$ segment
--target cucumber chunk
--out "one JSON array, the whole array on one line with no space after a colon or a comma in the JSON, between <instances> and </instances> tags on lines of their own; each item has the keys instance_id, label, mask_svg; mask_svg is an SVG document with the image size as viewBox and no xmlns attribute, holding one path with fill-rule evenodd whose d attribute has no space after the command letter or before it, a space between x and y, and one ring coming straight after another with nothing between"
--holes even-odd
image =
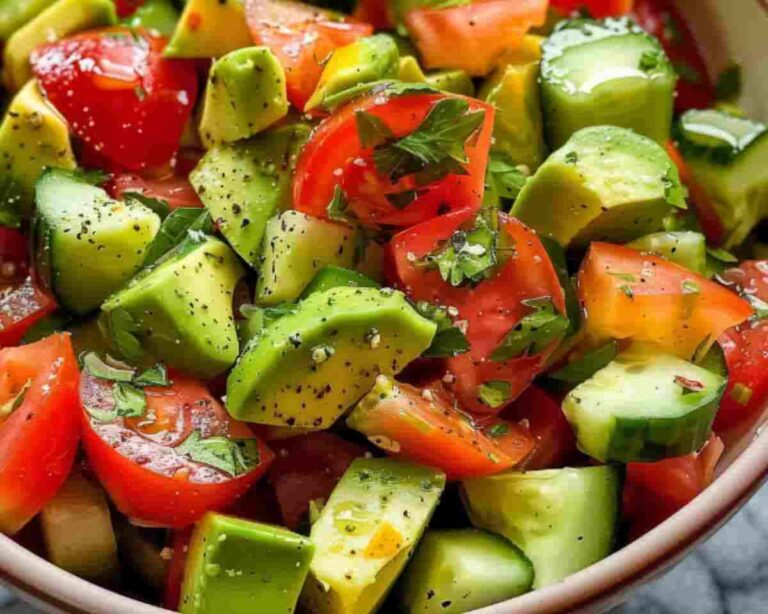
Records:
<instances>
[{"instance_id":1,"label":"cucumber chunk","mask_svg":"<svg viewBox=\"0 0 768 614\"><path fill-rule=\"evenodd\" d=\"M600 466L523 472L507 472L488 477L464 481L462 485L466 508L473 524L504 536L520 548L533 563L535 574L533 588L537 589L553 584L607 556L613 547L619 513L622 479L620 469L612 466Z\"/></svg>"},{"instance_id":2,"label":"cucumber chunk","mask_svg":"<svg viewBox=\"0 0 768 614\"><path fill-rule=\"evenodd\" d=\"M720 375L671 355L629 349L572 391L563 402L563 411L576 432L579 448L588 455L603 462L651 462L684 455L698 450L708 438L713 420L726 384L726 379Z\"/></svg>"},{"instance_id":3,"label":"cucumber chunk","mask_svg":"<svg viewBox=\"0 0 768 614\"><path fill-rule=\"evenodd\" d=\"M700 274L705 274L707 267L707 261L706 240L703 234L691 231L679 231L675 232L659 232L643 236L627 244L627 246L641 251L658 255Z\"/></svg>"}]
</instances>

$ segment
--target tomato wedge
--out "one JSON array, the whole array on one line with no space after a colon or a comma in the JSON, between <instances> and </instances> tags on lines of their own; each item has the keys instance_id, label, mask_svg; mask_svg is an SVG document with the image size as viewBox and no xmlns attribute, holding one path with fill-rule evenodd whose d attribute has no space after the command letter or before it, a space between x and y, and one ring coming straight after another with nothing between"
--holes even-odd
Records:
<instances>
[{"instance_id":1,"label":"tomato wedge","mask_svg":"<svg viewBox=\"0 0 768 614\"><path fill-rule=\"evenodd\" d=\"M518 424L496 421L488 428L482 429L475 424L470 416L457 409L449 396L442 393L440 384L421 389L380 376L374 389L351 414L347 421L348 426L364 434L369 440L393 456L442 470L453 480L491 475L513 467L522 461L534 448L534 441L528 430Z\"/></svg>"},{"instance_id":2,"label":"tomato wedge","mask_svg":"<svg viewBox=\"0 0 768 614\"><path fill-rule=\"evenodd\" d=\"M599 342L612 338L652 343L687 360L691 359L698 349L706 349L726 330L747 320L752 314L752 309L748 303L729 290L678 265L656 256L641 253L626 247L604 243L593 243L579 270L577 292L586 316L586 334L589 339Z\"/></svg>"},{"instance_id":3,"label":"tomato wedge","mask_svg":"<svg viewBox=\"0 0 768 614\"><path fill-rule=\"evenodd\" d=\"M267 471L274 455L260 439L256 438L245 424L234 421L201 383L182 376L174 376L171 385L145 387L146 407L124 417L117 401L120 395L116 387L121 384L93 375L87 367L82 376L80 390L84 445L91 467L120 511L136 522L150 526L179 528L194 523L207 511L226 509Z\"/></svg>"},{"instance_id":4,"label":"tomato wedge","mask_svg":"<svg viewBox=\"0 0 768 614\"><path fill-rule=\"evenodd\" d=\"M38 321L55 311L57 307L55 300L38 286L29 274L22 282L4 287L0 286L0 348L18 345L27 330Z\"/></svg>"},{"instance_id":5,"label":"tomato wedge","mask_svg":"<svg viewBox=\"0 0 768 614\"><path fill-rule=\"evenodd\" d=\"M294 208L318 217L328 217L328 209L339 187L345 196L349 214L364 225L407 227L432 218L439 213L466 207L477 209L481 206L485 183L485 172L490 144L494 113L493 107L477 100L454 95L423 93L395 95L384 90L350 104L324 121L316 128L298 160L293 189ZM484 119L478 131L463 146L468 161L464 166L464 174L447 174L427 185L417 186L413 175L404 177L394 182L378 173L373 159L374 148L362 146L357 119L360 113L380 119L396 138L414 133L437 104L449 100L465 101L468 113L484 112ZM405 205L393 205L393 198L411 193L413 199Z\"/></svg>"},{"instance_id":6,"label":"tomato wedge","mask_svg":"<svg viewBox=\"0 0 768 614\"><path fill-rule=\"evenodd\" d=\"M76 454L79 434L78 369L70 338L68 334L57 334L36 343L17 348L8 348L0 351L0 532L14 534L33 518L56 493L69 475Z\"/></svg>"},{"instance_id":7,"label":"tomato wedge","mask_svg":"<svg viewBox=\"0 0 768 614\"><path fill-rule=\"evenodd\" d=\"M551 7L558 9L562 13L569 15L575 11L585 8L591 16L596 18L613 17L625 15L631 12L634 4L634 0L550 0Z\"/></svg>"},{"instance_id":8,"label":"tomato wedge","mask_svg":"<svg viewBox=\"0 0 768 614\"><path fill-rule=\"evenodd\" d=\"M415 43L425 67L429 69L443 68L464 70L473 76L484 76L492 70L506 51L516 48L531 27L543 25L546 21L548 0L480 0L470 4L441 9L420 8L408 12L405 17L405 24Z\"/></svg>"},{"instance_id":9,"label":"tomato wedge","mask_svg":"<svg viewBox=\"0 0 768 614\"><path fill-rule=\"evenodd\" d=\"M394 24L389 15L387 0L358 0L354 10L353 15L357 20L371 24L375 30L389 30L394 29Z\"/></svg>"},{"instance_id":10,"label":"tomato wedge","mask_svg":"<svg viewBox=\"0 0 768 614\"><path fill-rule=\"evenodd\" d=\"M288 99L297 109L302 110L317 86L325 61L334 50L349 44L362 37L371 35L374 29L370 24L358 22L344 15L291 0L245 0L246 18L255 43L269 47L285 68Z\"/></svg>"},{"instance_id":11,"label":"tomato wedge","mask_svg":"<svg viewBox=\"0 0 768 614\"><path fill-rule=\"evenodd\" d=\"M527 353L505 360L493 360L492 355L502 341L535 307L525 302L540 300L550 301L558 314L565 315L565 297L552 262L537 235L518 220L502 213L498 214L500 243L507 256L488 278L475 285L455 287L443 279L440 271L423 265L424 258L447 244L453 235L475 219L476 212L470 209L462 209L434 219L399 233L392 239L389 256L392 266L389 280L413 299L447 307L456 314L454 321L463 328L470 345L470 352L447 359L447 382L456 394L462 408L474 413L496 414L517 397L541 370L543 363L558 343L550 344L544 351L531 355ZM502 381L503 403L489 405L478 396L483 386Z\"/></svg>"},{"instance_id":12,"label":"tomato wedge","mask_svg":"<svg viewBox=\"0 0 768 614\"><path fill-rule=\"evenodd\" d=\"M135 171L162 166L168 163L179 147L181 136L195 106L198 92L198 83L195 63L187 60L166 60L161 56L167 41L163 38L147 32L124 29L85 33L44 46L33 53L31 61L34 73L50 101L68 121L88 152L107 159L119 168Z\"/></svg>"},{"instance_id":13,"label":"tomato wedge","mask_svg":"<svg viewBox=\"0 0 768 614\"><path fill-rule=\"evenodd\" d=\"M110 192L114 198L121 199L125 193L139 193L146 197L160 200L166 202L171 209L193 207L203 207L202 202L187 178L174 176L158 179L146 179L136 174L121 174L114 178L110 187Z\"/></svg>"}]
</instances>

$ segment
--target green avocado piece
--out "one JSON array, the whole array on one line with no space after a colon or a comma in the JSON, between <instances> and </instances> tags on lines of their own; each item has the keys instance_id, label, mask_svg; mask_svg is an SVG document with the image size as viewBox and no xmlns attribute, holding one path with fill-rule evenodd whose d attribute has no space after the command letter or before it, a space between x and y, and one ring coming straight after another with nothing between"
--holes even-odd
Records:
<instances>
[{"instance_id":1,"label":"green avocado piece","mask_svg":"<svg viewBox=\"0 0 768 614\"><path fill-rule=\"evenodd\" d=\"M302 300L313 294L326 291L336 287L357 287L376 288L381 287L375 281L364 275L356 271L334 266L327 266L320 271L305 289L301 296Z\"/></svg>"},{"instance_id":2,"label":"green avocado piece","mask_svg":"<svg viewBox=\"0 0 768 614\"><path fill-rule=\"evenodd\" d=\"M318 519L312 526L310 537L317 549L310 567L310 575L301 597L301 604L305 610L317 614L369 614L377 610L406 564L410 555L428 524L445 486L446 475L437 470L388 459L356 459L350 466L333 492Z\"/></svg>"},{"instance_id":3,"label":"green avocado piece","mask_svg":"<svg viewBox=\"0 0 768 614\"><path fill-rule=\"evenodd\" d=\"M396 590L397 602L401 611L413 614L424 612L458 614L502 602L529 591L533 583L534 573L532 564L520 550L504 538L485 531L469 528L464 529L428 530L423 537L412 560L408 565L399 582Z\"/></svg>"},{"instance_id":4,"label":"green avocado piece","mask_svg":"<svg viewBox=\"0 0 768 614\"><path fill-rule=\"evenodd\" d=\"M126 287L109 298L102 306L100 324L116 352L129 360L140 359L146 355L155 357L168 365L204 379L210 379L223 372L235 362L239 351L232 304L234 289L244 272L234 252L220 240L195 233L151 267L140 272Z\"/></svg>"},{"instance_id":5,"label":"green avocado piece","mask_svg":"<svg viewBox=\"0 0 768 614\"><path fill-rule=\"evenodd\" d=\"M251 137L286 116L288 112L285 71L275 55L266 47L249 47L231 52L215 62L210 71L199 131L203 144L208 148L219 142L232 142Z\"/></svg>"},{"instance_id":6,"label":"green avocado piece","mask_svg":"<svg viewBox=\"0 0 768 614\"><path fill-rule=\"evenodd\" d=\"M293 311L277 320L249 342L231 373L227 383L227 408L234 417L248 422L319 430L329 427L348 408L368 392L379 374L394 376L429 347L436 330L436 325L418 314L402 293L386 289L338 287L327 291L313 294L298 304Z\"/></svg>"},{"instance_id":7,"label":"green avocado piece","mask_svg":"<svg viewBox=\"0 0 768 614\"><path fill-rule=\"evenodd\" d=\"M256 612L289 614L294 611L309 568L315 547L307 538L279 527L209 512L196 526L189 545L179 610L183 614L249 614Z\"/></svg>"},{"instance_id":8,"label":"green avocado piece","mask_svg":"<svg viewBox=\"0 0 768 614\"><path fill-rule=\"evenodd\" d=\"M580 19L560 24L542 46L541 79L541 92L548 143L552 149L562 146L575 131L588 126L613 125L632 129L662 144L668 141L672 119L676 74L659 41L645 32L633 20L622 18L597 21Z\"/></svg>"},{"instance_id":9,"label":"green avocado piece","mask_svg":"<svg viewBox=\"0 0 768 614\"><path fill-rule=\"evenodd\" d=\"M157 32L167 37L173 34L176 28L180 18L180 14L172 0L146 0L133 14L124 21L133 28L143 28Z\"/></svg>"},{"instance_id":10,"label":"green avocado piece","mask_svg":"<svg viewBox=\"0 0 768 614\"><path fill-rule=\"evenodd\" d=\"M0 41L5 41L17 30L57 0L0 0Z\"/></svg>"},{"instance_id":11,"label":"green avocado piece","mask_svg":"<svg viewBox=\"0 0 768 614\"><path fill-rule=\"evenodd\" d=\"M33 76L29 61L34 50L40 46L82 31L117 24L117 17L112 0L58 0L17 31L8 39L3 54L3 79L6 87L12 91L17 91L27 83Z\"/></svg>"},{"instance_id":12,"label":"green avocado piece","mask_svg":"<svg viewBox=\"0 0 768 614\"><path fill-rule=\"evenodd\" d=\"M332 265L353 269L355 256L355 230L347 226L307 215L294 210L288 210L271 219L267 224L262 245L260 276L256 287L255 302L260 305L273 305L296 300L321 268Z\"/></svg>"},{"instance_id":13,"label":"green avocado piece","mask_svg":"<svg viewBox=\"0 0 768 614\"><path fill-rule=\"evenodd\" d=\"M37 181L46 167L74 169L77 165L71 145L68 126L58 113L43 97L36 81L32 80L15 96L0 127L0 167L5 175L3 182L10 184L10 190L5 189L0 197L0 224L14 226L31 215L34 204L34 189Z\"/></svg>"},{"instance_id":14,"label":"green avocado piece","mask_svg":"<svg viewBox=\"0 0 768 614\"><path fill-rule=\"evenodd\" d=\"M291 186L296 157L309 136L309 126L305 124L294 124L263 133L249 140L230 144L219 144L210 149L190 175L190 180L220 231L235 250L246 262L255 267L258 263L265 229L269 220L277 211L288 208L292 203Z\"/></svg>"},{"instance_id":15,"label":"green avocado piece","mask_svg":"<svg viewBox=\"0 0 768 614\"><path fill-rule=\"evenodd\" d=\"M414 56L409 55L400 57L398 71L398 80L407 83L426 83L427 81L426 76L423 71L417 60Z\"/></svg>"},{"instance_id":16,"label":"green avocado piece","mask_svg":"<svg viewBox=\"0 0 768 614\"><path fill-rule=\"evenodd\" d=\"M164 52L165 56L171 58L217 58L235 50L253 45L253 40L246 21L242 0L187 0L184 10L171 39Z\"/></svg>"},{"instance_id":17,"label":"green avocado piece","mask_svg":"<svg viewBox=\"0 0 768 614\"><path fill-rule=\"evenodd\" d=\"M47 287L51 289L62 307L77 314L85 314L98 308L105 299L124 285L141 267L148 247L157 233L161 223L159 215L133 199L123 202L110 198L106 191L89 183L71 172L52 168L46 171L37 183L36 194L37 207L34 220L35 254L36 271Z\"/></svg>"},{"instance_id":18,"label":"green avocado piece","mask_svg":"<svg viewBox=\"0 0 768 614\"><path fill-rule=\"evenodd\" d=\"M304 112L320 107L331 109L348 100L367 88L370 83L384 79L397 77L399 73L399 54L397 46L392 37L386 34L378 34L368 37L364 37L334 51L325 65L316 89L306 104Z\"/></svg>"},{"instance_id":19,"label":"green avocado piece","mask_svg":"<svg viewBox=\"0 0 768 614\"><path fill-rule=\"evenodd\" d=\"M674 232L659 232L641 237L627 244L627 246L640 251L658 255L700 274L705 274L707 267L707 251L706 240L703 234L692 231L678 231Z\"/></svg>"},{"instance_id":20,"label":"green avocado piece","mask_svg":"<svg viewBox=\"0 0 768 614\"><path fill-rule=\"evenodd\" d=\"M444 92L457 94L471 97L475 97L475 87L473 81L465 71L461 70L447 70L434 72L426 74L426 82L436 89Z\"/></svg>"},{"instance_id":21,"label":"green avocado piece","mask_svg":"<svg viewBox=\"0 0 768 614\"><path fill-rule=\"evenodd\" d=\"M605 240L617 242L627 241L664 229L664 219L675 207L687 208L677 169L663 148L650 139L627 129L611 126L599 126L581 129L561 148L553 153L526 183L512 208L512 214L544 236L554 239L564 247L583 247L594 241Z\"/></svg>"},{"instance_id":22,"label":"green avocado piece","mask_svg":"<svg viewBox=\"0 0 768 614\"><path fill-rule=\"evenodd\" d=\"M533 588L538 589L555 583L608 556L613 548L619 514L622 485L622 471L614 465L521 472L504 472L489 477L467 480L462 483L465 506L473 524L503 536L518 546L533 563L535 574Z\"/></svg>"}]
</instances>

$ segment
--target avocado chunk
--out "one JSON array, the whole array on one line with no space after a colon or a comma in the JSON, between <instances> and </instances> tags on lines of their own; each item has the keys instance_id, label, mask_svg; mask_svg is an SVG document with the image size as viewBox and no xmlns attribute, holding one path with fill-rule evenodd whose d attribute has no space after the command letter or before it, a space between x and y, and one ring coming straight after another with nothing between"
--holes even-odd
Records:
<instances>
[{"instance_id":1,"label":"avocado chunk","mask_svg":"<svg viewBox=\"0 0 768 614\"><path fill-rule=\"evenodd\" d=\"M628 241L664 229L664 220L674 208L687 208L677 169L663 148L650 139L627 129L610 126L600 126L581 129L561 148L553 153L526 183L512 208L512 214L543 236L552 238L565 247L583 247L594 241L604 240L618 242Z\"/></svg>"},{"instance_id":2,"label":"avocado chunk","mask_svg":"<svg viewBox=\"0 0 768 614\"><path fill-rule=\"evenodd\" d=\"M112 296L103 304L100 323L115 352L130 360L138 360L148 355L163 361L168 365L204 379L210 379L223 372L235 362L239 349L232 308L234 288L244 272L234 252L221 240L195 233L150 268L142 271L123 289Z\"/></svg>"},{"instance_id":3,"label":"avocado chunk","mask_svg":"<svg viewBox=\"0 0 768 614\"><path fill-rule=\"evenodd\" d=\"M466 508L473 524L503 536L520 548L533 563L535 574L533 588L538 589L553 584L609 555L613 548L620 508L622 485L621 470L613 465L591 467L555 469L525 472L506 472L487 477L463 481L462 486Z\"/></svg>"},{"instance_id":4,"label":"avocado chunk","mask_svg":"<svg viewBox=\"0 0 768 614\"><path fill-rule=\"evenodd\" d=\"M181 15L174 4L173 0L146 0L132 15L125 20L128 25L134 28L144 28L148 30L156 32L167 37L172 35L175 30Z\"/></svg>"},{"instance_id":5,"label":"avocado chunk","mask_svg":"<svg viewBox=\"0 0 768 614\"><path fill-rule=\"evenodd\" d=\"M242 0L187 0L181 17L171 39L164 52L165 56L171 58L218 58L238 49L254 45L246 20Z\"/></svg>"},{"instance_id":6,"label":"avocado chunk","mask_svg":"<svg viewBox=\"0 0 768 614\"><path fill-rule=\"evenodd\" d=\"M644 252L658 255L700 274L705 274L707 269L707 251L706 240L703 234L692 231L675 231L654 233L638 238L625 246Z\"/></svg>"},{"instance_id":7,"label":"avocado chunk","mask_svg":"<svg viewBox=\"0 0 768 614\"><path fill-rule=\"evenodd\" d=\"M271 219L266 226L261 256L261 268L256 290L256 304L271 305L295 301L321 268L330 265L353 269L355 257L355 231L347 226L307 215L290 209Z\"/></svg>"},{"instance_id":8,"label":"avocado chunk","mask_svg":"<svg viewBox=\"0 0 768 614\"><path fill-rule=\"evenodd\" d=\"M446 475L436 470L389 459L355 459L333 492L311 531L310 538L317 548L310 569L310 575L301 597L301 604L308 611L318 614L369 614L379 607L402 570L428 524L445 486Z\"/></svg>"},{"instance_id":9,"label":"avocado chunk","mask_svg":"<svg viewBox=\"0 0 768 614\"><path fill-rule=\"evenodd\" d=\"M355 287L376 288L381 287L376 282L359 272L334 266L327 266L320 271L306 288L302 294L301 298L306 298L313 294L323 292L338 287Z\"/></svg>"},{"instance_id":10,"label":"avocado chunk","mask_svg":"<svg viewBox=\"0 0 768 614\"><path fill-rule=\"evenodd\" d=\"M418 612L458 614L502 602L529 591L533 583L534 573L532 564L520 550L504 538L482 530L468 529L428 530L423 537L412 560L408 565L396 588L397 601L401 611L414 614Z\"/></svg>"},{"instance_id":11,"label":"avocado chunk","mask_svg":"<svg viewBox=\"0 0 768 614\"><path fill-rule=\"evenodd\" d=\"M397 77L399 73L399 54L397 46L392 37L386 34L377 34L372 36L361 38L350 44L335 50L324 67L316 89L306 104L304 110L308 111L320 107L331 109L347 101L368 88L371 83L384 79Z\"/></svg>"},{"instance_id":12,"label":"avocado chunk","mask_svg":"<svg viewBox=\"0 0 768 614\"><path fill-rule=\"evenodd\" d=\"M3 58L3 79L6 87L12 91L20 90L33 76L29 62L32 52L40 46L85 30L112 25L118 21L112 0L58 0L13 34L6 43Z\"/></svg>"},{"instance_id":13,"label":"avocado chunk","mask_svg":"<svg viewBox=\"0 0 768 614\"><path fill-rule=\"evenodd\" d=\"M307 574L315 547L307 538L279 527L209 512L196 526L190 542L184 577L179 611L183 614L219 614L223 612L234 614L249 614L253 612L290 613L294 610Z\"/></svg>"},{"instance_id":14,"label":"avocado chunk","mask_svg":"<svg viewBox=\"0 0 768 614\"><path fill-rule=\"evenodd\" d=\"M301 148L309 136L309 127L305 124L294 124L261 134L249 140L230 144L219 144L210 149L190 175L190 180L220 231L235 250L246 262L255 267L259 261L263 236L268 222L277 211L288 208L292 201L291 188L296 159Z\"/></svg>"},{"instance_id":15,"label":"avocado chunk","mask_svg":"<svg viewBox=\"0 0 768 614\"><path fill-rule=\"evenodd\" d=\"M314 294L298 304L293 312L278 319L250 341L231 373L227 383L227 408L234 417L248 422L319 430L329 427L348 408L368 392L379 374L395 375L428 348L435 333L436 325L418 314L402 293L386 289L338 287L327 291Z\"/></svg>"},{"instance_id":16,"label":"avocado chunk","mask_svg":"<svg viewBox=\"0 0 768 614\"><path fill-rule=\"evenodd\" d=\"M541 91L548 144L554 149L561 146L577 131L587 126L612 125L632 129L662 144L668 141L672 119L676 74L659 41L645 32L631 20L624 18L596 21L580 19L561 24L543 44L541 68Z\"/></svg>"},{"instance_id":17,"label":"avocado chunk","mask_svg":"<svg viewBox=\"0 0 768 614\"><path fill-rule=\"evenodd\" d=\"M575 431L579 447L586 454L603 462L651 462L692 453L700 449L710 435L712 423L726 384L726 378L677 357L648 350L643 351L631 348L572 390L563 402L563 412Z\"/></svg>"},{"instance_id":18,"label":"avocado chunk","mask_svg":"<svg viewBox=\"0 0 768 614\"><path fill-rule=\"evenodd\" d=\"M722 243L726 249L740 245L759 222L768 217L768 175L765 170L768 159L768 128L765 124L714 110L693 110L682 115L675 127L675 138L695 181L704 189L722 227L723 232Z\"/></svg>"},{"instance_id":19,"label":"avocado chunk","mask_svg":"<svg viewBox=\"0 0 768 614\"><path fill-rule=\"evenodd\" d=\"M0 224L8 226L18 226L21 220L29 218L33 210L35 185L46 166L73 170L77 165L71 145L68 126L53 107L49 105L43 97L36 81L32 80L15 96L0 127L0 168L4 174L2 195L0 195Z\"/></svg>"},{"instance_id":20,"label":"avocado chunk","mask_svg":"<svg viewBox=\"0 0 768 614\"><path fill-rule=\"evenodd\" d=\"M57 0L2 0L0 3L0 41L5 41L17 30Z\"/></svg>"},{"instance_id":21,"label":"avocado chunk","mask_svg":"<svg viewBox=\"0 0 768 614\"><path fill-rule=\"evenodd\" d=\"M123 202L112 199L104 190L89 183L73 172L54 169L45 172L37 184L36 193L37 209L34 224L36 270L46 284L53 292L62 307L77 314L85 314L98 308L105 299L124 285L141 267L148 247L159 230L161 222L157 214L134 199Z\"/></svg>"},{"instance_id":22,"label":"avocado chunk","mask_svg":"<svg viewBox=\"0 0 768 614\"><path fill-rule=\"evenodd\" d=\"M463 70L447 70L433 72L426 75L426 82L436 89L444 92L451 93L473 97L475 94L475 87L473 82L469 75Z\"/></svg>"},{"instance_id":23,"label":"avocado chunk","mask_svg":"<svg viewBox=\"0 0 768 614\"><path fill-rule=\"evenodd\" d=\"M407 83L426 83L427 81L426 76L423 71L417 60L414 56L409 55L407 56L401 56L399 61L398 76L398 80Z\"/></svg>"}]
</instances>

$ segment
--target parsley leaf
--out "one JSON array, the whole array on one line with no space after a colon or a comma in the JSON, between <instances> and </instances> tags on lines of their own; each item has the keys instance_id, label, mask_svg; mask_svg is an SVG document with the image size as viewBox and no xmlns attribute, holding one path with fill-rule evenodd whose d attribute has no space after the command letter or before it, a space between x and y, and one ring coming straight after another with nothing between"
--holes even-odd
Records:
<instances>
[{"instance_id":1,"label":"parsley leaf","mask_svg":"<svg viewBox=\"0 0 768 614\"><path fill-rule=\"evenodd\" d=\"M169 203L165 200L148 197L139 192L125 192L123 195L123 199L136 201L153 211L164 221L169 214L170 210Z\"/></svg>"},{"instance_id":2,"label":"parsley leaf","mask_svg":"<svg viewBox=\"0 0 768 614\"><path fill-rule=\"evenodd\" d=\"M642 53L638 65L640 69L646 72L649 72L657 69L662 61L662 54L660 50L650 51L650 50Z\"/></svg>"},{"instance_id":3,"label":"parsley leaf","mask_svg":"<svg viewBox=\"0 0 768 614\"><path fill-rule=\"evenodd\" d=\"M426 357L452 357L466 353L469 349L469 343L463 332L454 325L446 309L429 303L424 300L416 304L416 309L419 314L437 324L437 330L430 346L422 355Z\"/></svg>"},{"instance_id":4,"label":"parsley leaf","mask_svg":"<svg viewBox=\"0 0 768 614\"><path fill-rule=\"evenodd\" d=\"M114 382L112 391L115 404L115 412L117 417L140 417L144 415L147 407L147 401L144 391L128 383L120 382Z\"/></svg>"},{"instance_id":5,"label":"parsley leaf","mask_svg":"<svg viewBox=\"0 0 768 614\"><path fill-rule=\"evenodd\" d=\"M607 344L586 353L580 358L571 362L548 376L553 379L575 385L583 382L590 378L598 371L606 366L614 359L618 352L618 347L616 341L612 341Z\"/></svg>"},{"instance_id":6,"label":"parsley leaf","mask_svg":"<svg viewBox=\"0 0 768 614\"><path fill-rule=\"evenodd\" d=\"M480 386L478 390L479 399L485 404L492 408L497 408L501 407L507 403L511 396L511 387L509 383L505 381L488 381Z\"/></svg>"},{"instance_id":7,"label":"parsley leaf","mask_svg":"<svg viewBox=\"0 0 768 614\"><path fill-rule=\"evenodd\" d=\"M99 324L103 329L104 335L111 339L113 345L120 353L124 357L130 360L138 359L142 357L144 353L140 342L136 335L140 330L140 328L133 318L130 312L122 308L117 308L105 313L105 317L99 320Z\"/></svg>"},{"instance_id":8,"label":"parsley leaf","mask_svg":"<svg viewBox=\"0 0 768 614\"><path fill-rule=\"evenodd\" d=\"M349 211L348 210L348 202L346 194L338 183L334 188L333 196L331 202L327 205L326 210L329 219L339 221L349 222L350 218L354 218L354 213Z\"/></svg>"},{"instance_id":9,"label":"parsley leaf","mask_svg":"<svg viewBox=\"0 0 768 614\"><path fill-rule=\"evenodd\" d=\"M502 362L523 355L530 354L534 355L543 351L553 342L562 339L569 327L569 321L567 317L558 313L551 299L547 298L524 300L523 304L534 309L534 311L524 316L507 334L491 355L491 359L496 362Z\"/></svg>"},{"instance_id":10,"label":"parsley leaf","mask_svg":"<svg viewBox=\"0 0 768 614\"><path fill-rule=\"evenodd\" d=\"M355 116L357 130L360 142L363 148L376 147L385 143L390 139L394 138L394 134L381 118L365 111L356 111Z\"/></svg>"},{"instance_id":11,"label":"parsley leaf","mask_svg":"<svg viewBox=\"0 0 768 614\"><path fill-rule=\"evenodd\" d=\"M68 172L73 179L90 184L91 185L97 186L102 184L109 180L110 176L109 174L99 169L92 169L88 170L84 169L77 169Z\"/></svg>"},{"instance_id":12,"label":"parsley leaf","mask_svg":"<svg viewBox=\"0 0 768 614\"><path fill-rule=\"evenodd\" d=\"M498 438L503 436L508 433L510 429L508 424L503 422L498 422L484 431L486 435L492 438Z\"/></svg>"},{"instance_id":13,"label":"parsley leaf","mask_svg":"<svg viewBox=\"0 0 768 614\"><path fill-rule=\"evenodd\" d=\"M89 352L82 359L83 366L93 377L115 382L131 383L135 375L135 370L112 366L101 360L95 352Z\"/></svg>"},{"instance_id":14,"label":"parsley leaf","mask_svg":"<svg viewBox=\"0 0 768 614\"><path fill-rule=\"evenodd\" d=\"M191 433L187 439L175 448L176 452L188 457L192 461L211 466L233 477L237 477L251 471L260 461L259 448L255 439L234 440L221 436L215 436L203 440L200 430L196 430Z\"/></svg>"},{"instance_id":15,"label":"parsley leaf","mask_svg":"<svg viewBox=\"0 0 768 614\"><path fill-rule=\"evenodd\" d=\"M169 386L170 384L166 367L162 364L158 363L157 365L141 372L133 380L133 384L140 387L152 386L165 387Z\"/></svg>"},{"instance_id":16,"label":"parsley leaf","mask_svg":"<svg viewBox=\"0 0 768 614\"><path fill-rule=\"evenodd\" d=\"M492 182L498 193L503 199L513 201L515 200L528 180L528 176L516 165L512 164L510 160L506 155L492 152L489 159L487 174L488 181Z\"/></svg>"}]
</instances>

